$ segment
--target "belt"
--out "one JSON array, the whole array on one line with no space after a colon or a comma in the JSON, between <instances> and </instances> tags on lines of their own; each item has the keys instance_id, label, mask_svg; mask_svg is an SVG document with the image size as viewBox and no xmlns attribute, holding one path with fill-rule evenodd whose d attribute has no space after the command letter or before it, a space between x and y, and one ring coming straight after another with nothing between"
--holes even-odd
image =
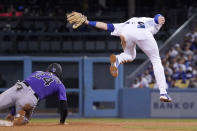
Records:
<instances>
[{"instance_id":1,"label":"belt","mask_svg":"<svg viewBox=\"0 0 197 131\"><path fill-rule=\"evenodd\" d=\"M38 102L40 100L38 95L35 93L34 92L34 96L37 98Z\"/></svg>"},{"instance_id":2,"label":"belt","mask_svg":"<svg viewBox=\"0 0 197 131\"><path fill-rule=\"evenodd\" d=\"M25 81L22 82L28 87L30 87L29 83ZM34 96L36 97L38 101L40 100L38 95L34 92Z\"/></svg>"},{"instance_id":3,"label":"belt","mask_svg":"<svg viewBox=\"0 0 197 131\"><path fill-rule=\"evenodd\" d=\"M29 85L30 87L29 83L28 83L25 81L22 82L28 87Z\"/></svg>"}]
</instances>

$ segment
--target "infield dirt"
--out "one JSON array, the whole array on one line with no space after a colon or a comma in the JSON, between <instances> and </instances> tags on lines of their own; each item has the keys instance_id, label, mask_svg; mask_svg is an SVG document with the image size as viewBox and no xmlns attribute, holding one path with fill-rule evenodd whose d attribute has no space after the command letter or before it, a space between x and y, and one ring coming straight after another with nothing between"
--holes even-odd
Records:
<instances>
[{"instance_id":1,"label":"infield dirt","mask_svg":"<svg viewBox=\"0 0 197 131\"><path fill-rule=\"evenodd\" d=\"M193 131L197 130L197 122L195 121L158 121L149 121L147 118L147 121L141 121L137 120L127 121L114 121L110 122L110 120L107 121L103 120L99 120L93 121L95 120L81 121L68 121L69 125L58 125L57 123L53 122L32 122L25 126L5 127L0 127L0 131L181 131Z\"/></svg>"}]
</instances>

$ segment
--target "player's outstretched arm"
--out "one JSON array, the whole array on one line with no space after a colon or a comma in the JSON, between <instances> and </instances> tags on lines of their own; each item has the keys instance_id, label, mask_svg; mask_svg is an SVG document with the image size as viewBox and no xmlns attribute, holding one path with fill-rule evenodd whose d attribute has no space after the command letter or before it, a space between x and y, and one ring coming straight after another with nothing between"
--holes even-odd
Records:
<instances>
[{"instance_id":1,"label":"player's outstretched arm","mask_svg":"<svg viewBox=\"0 0 197 131\"><path fill-rule=\"evenodd\" d=\"M67 101L63 100L60 100L60 124L62 125L66 124L65 121L67 117L68 113L68 108L67 110L68 106L67 105Z\"/></svg>"},{"instance_id":2,"label":"player's outstretched arm","mask_svg":"<svg viewBox=\"0 0 197 131\"><path fill-rule=\"evenodd\" d=\"M86 20L84 24L92 26L97 28L100 29L107 31L112 32L114 31L114 27L113 24L110 24L102 22L96 21L92 21Z\"/></svg>"},{"instance_id":3,"label":"player's outstretched arm","mask_svg":"<svg viewBox=\"0 0 197 131\"><path fill-rule=\"evenodd\" d=\"M114 28L113 24L109 24L102 22L95 21L91 21L87 20L87 17L82 14L78 12L74 12L67 14L67 21L71 24L72 24L74 29L75 29L82 25L83 24L84 24L95 27L99 29L105 30L111 32L115 31L114 30Z\"/></svg>"},{"instance_id":4,"label":"player's outstretched arm","mask_svg":"<svg viewBox=\"0 0 197 131\"><path fill-rule=\"evenodd\" d=\"M107 30L107 23L95 21L92 21L86 20L84 24L92 26L98 28L98 29Z\"/></svg>"}]
</instances>

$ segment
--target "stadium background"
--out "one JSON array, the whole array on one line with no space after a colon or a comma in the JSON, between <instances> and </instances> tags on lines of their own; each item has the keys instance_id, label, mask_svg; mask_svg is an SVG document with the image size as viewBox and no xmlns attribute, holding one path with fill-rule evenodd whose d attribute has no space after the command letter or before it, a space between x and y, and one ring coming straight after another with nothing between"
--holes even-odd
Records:
<instances>
[{"instance_id":1,"label":"stadium background","mask_svg":"<svg viewBox=\"0 0 197 131\"><path fill-rule=\"evenodd\" d=\"M110 117L133 118L197 118L197 109L196 94L197 70L196 66L197 56L196 46L197 41L196 36L196 8L197 3L193 0L132 0L74 0L70 1L66 0L32 0L0 0L0 90L3 91L11 86L18 80L22 80L33 71L40 70L44 70L47 65L52 62L58 62L62 64L64 71L63 81L67 88L67 92L69 107L69 117ZM135 61L121 66L119 77L115 79L110 76L108 58L111 53L120 53L122 50L119 39L108 35L110 34L87 26L83 26L76 30L72 29L70 24L68 24L65 18L65 13L73 11L81 12L91 20L97 20L115 23L122 22L134 16L141 16L152 17L159 12L166 17L166 23L159 33L155 36L161 51L162 61L165 66L166 75L170 94L175 102L168 104L159 103L158 91L151 72L152 68L143 52L137 48L137 57ZM57 95L54 95L39 103L33 117L58 117L57 100ZM7 110L5 110L0 112L2 117ZM179 66L183 67L185 70L181 72ZM182 57L186 61L181 61Z\"/></svg>"}]
</instances>

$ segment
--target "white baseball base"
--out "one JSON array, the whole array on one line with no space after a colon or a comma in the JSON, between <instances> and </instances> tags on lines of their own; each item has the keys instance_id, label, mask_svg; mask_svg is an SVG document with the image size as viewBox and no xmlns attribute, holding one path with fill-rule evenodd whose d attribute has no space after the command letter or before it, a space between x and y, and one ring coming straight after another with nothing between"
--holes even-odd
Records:
<instances>
[{"instance_id":1,"label":"white baseball base","mask_svg":"<svg viewBox=\"0 0 197 131\"><path fill-rule=\"evenodd\" d=\"M0 120L0 126L13 126L13 122L12 122L5 120Z\"/></svg>"}]
</instances>

